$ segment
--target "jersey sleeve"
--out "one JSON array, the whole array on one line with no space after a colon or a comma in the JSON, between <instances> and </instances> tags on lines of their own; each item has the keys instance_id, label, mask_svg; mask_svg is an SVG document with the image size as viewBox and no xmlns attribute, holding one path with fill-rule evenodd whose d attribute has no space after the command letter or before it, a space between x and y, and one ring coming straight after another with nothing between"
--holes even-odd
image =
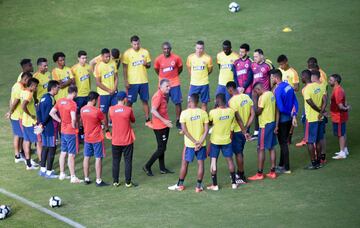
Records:
<instances>
[{"instance_id":1,"label":"jersey sleeve","mask_svg":"<svg viewBox=\"0 0 360 228\"><path fill-rule=\"evenodd\" d=\"M187 58L186 65L187 67L191 67L191 60L189 55Z\"/></svg>"},{"instance_id":2,"label":"jersey sleeve","mask_svg":"<svg viewBox=\"0 0 360 228\"><path fill-rule=\"evenodd\" d=\"M151 104L152 102L152 108L158 109L160 105L161 101L160 96L156 95L154 96L153 96L152 100Z\"/></svg>"},{"instance_id":3,"label":"jersey sleeve","mask_svg":"<svg viewBox=\"0 0 360 228\"><path fill-rule=\"evenodd\" d=\"M213 121L213 110L211 110L209 114L209 121Z\"/></svg>"},{"instance_id":4,"label":"jersey sleeve","mask_svg":"<svg viewBox=\"0 0 360 228\"><path fill-rule=\"evenodd\" d=\"M132 109L130 109L130 120L133 124L135 121L135 117L134 113Z\"/></svg>"},{"instance_id":5,"label":"jersey sleeve","mask_svg":"<svg viewBox=\"0 0 360 228\"><path fill-rule=\"evenodd\" d=\"M221 58L220 60L221 57L219 52L216 57L216 61L218 65L219 64L221 63Z\"/></svg>"},{"instance_id":6,"label":"jersey sleeve","mask_svg":"<svg viewBox=\"0 0 360 228\"><path fill-rule=\"evenodd\" d=\"M258 103L258 107L260 108L264 108L264 97L262 94L259 98Z\"/></svg>"},{"instance_id":7,"label":"jersey sleeve","mask_svg":"<svg viewBox=\"0 0 360 228\"><path fill-rule=\"evenodd\" d=\"M69 75L70 79L73 79L74 77L74 75L71 69L69 67Z\"/></svg>"},{"instance_id":8,"label":"jersey sleeve","mask_svg":"<svg viewBox=\"0 0 360 228\"><path fill-rule=\"evenodd\" d=\"M294 74L293 79L293 84L295 84L299 83L299 78L298 73L294 70L293 69Z\"/></svg>"},{"instance_id":9,"label":"jersey sleeve","mask_svg":"<svg viewBox=\"0 0 360 228\"><path fill-rule=\"evenodd\" d=\"M101 66L100 65L102 64L98 63L100 64L96 64L94 71L94 75L96 78L101 77Z\"/></svg>"},{"instance_id":10,"label":"jersey sleeve","mask_svg":"<svg viewBox=\"0 0 360 228\"><path fill-rule=\"evenodd\" d=\"M207 113L203 110L202 109L203 115L202 114L203 118L203 122L205 123L209 123L209 117Z\"/></svg>"},{"instance_id":11,"label":"jersey sleeve","mask_svg":"<svg viewBox=\"0 0 360 228\"><path fill-rule=\"evenodd\" d=\"M186 121L186 113L184 110L182 113L181 111L179 122L181 123L185 123Z\"/></svg>"},{"instance_id":12,"label":"jersey sleeve","mask_svg":"<svg viewBox=\"0 0 360 228\"><path fill-rule=\"evenodd\" d=\"M158 56L155 60L154 65L154 69L158 69L156 70L160 69L160 63L159 58Z\"/></svg>"},{"instance_id":13,"label":"jersey sleeve","mask_svg":"<svg viewBox=\"0 0 360 228\"><path fill-rule=\"evenodd\" d=\"M209 68L213 67L213 64L212 59L209 55L209 57L207 65L208 69Z\"/></svg>"},{"instance_id":14,"label":"jersey sleeve","mask_svg":"<svg viewBox=\"0 0 360 228\"><path fill-rule=\"evenodd\" d=\"M99 110L98 111L98 119L101 121L105 119L105 117L103 113ZM112 112L109 111L109 116Z\"/></svg>"},{"instance_id":15,"label":"jersey sleeve","mask_svg":"<svg viewBox=\"0 0 360 228\"><path fill-rule=\"evenodd\" d=\"M146 52L145 59L147 63L150 63L151 61L151 57L149 51L146 50Z\"/></svg>"},{"instance_id":16,"label":"jersey sleeve","mask_svg":"<svg viewBox=\"0 0 360 228\"><path fill-rule=\"evenodd\" d=\"M310 91L310 85L306 86L306 88L304 90L304 99L307 100L311 98L311 92L310 94L311 89Z\"/></svg>"},{"instance_id":17,"label":"jersey sleeve","mask_svg":"<svg viewBox=\"0 0 360 228\"><path fill-rule=\"evenodd\" d=\"M56 71L56 69L53 69L51 73L53 80L59 81L60 79Z\"/></svg>"},{"instance_id":18,"label":"jersey sleeve","mask_svg":"<svg viewBox=\"0 0 360 228\"><path fill-rule=\"evenodd\" d=\"M129 64L128 54L127 50L123 55L122 59L122 63L125 64Z\"/></svg>"},{"instance_id":19,"label":"jersey sleeve","mask_svg":"<svg viewBox=\"0 0 360 228\"><path fill-rule=\"evenodd\" d=\"M74 101L71 105L70 111L76 112L77 110L77 105Z\"/></svg>"},{"instance_id":20,"label":"jersey sleeve","mask_svg":"<svg viewBox=\"0 0 360 228\"><path fill-rule=\"evenodd\" d=\"M343 101L345 96L344 92L340 89L338 89L335 94L335 101L338 106ZM345 105L344 103L343 105Z\"/></svg>"}]
</instances>

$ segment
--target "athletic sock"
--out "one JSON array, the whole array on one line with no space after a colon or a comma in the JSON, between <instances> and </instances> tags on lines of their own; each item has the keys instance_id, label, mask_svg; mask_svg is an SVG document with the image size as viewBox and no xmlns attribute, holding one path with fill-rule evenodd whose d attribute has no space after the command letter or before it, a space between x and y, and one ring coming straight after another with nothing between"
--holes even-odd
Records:
<instances>
[{"instance_id":1,"label":"athletic sock","mask_svg":"<svg viewBox=\"0 0 360 228\"><path fill-rule=\"evenodd\" d=\"M177 186L182 186L184 182L184 179L180 179L180 177L177 184Z\"/></svg>"},{"instance_id":2,"label":"athletic sock","mask_svg":"<svg viewBox=\"0 0 360 228\"><path fill-rule=\"evenodd\" d=\"M245 178L244 172L240 172L239 170L238 174L240 177L240 179L244 179L244 176Z\"/></svg>"},{"instance_id":3,"label":"athletic sock","mask_svg":"<svg viewBox=\"0 0 360 228\"><path fill-rule=\"evenodd\" d=\"M84 180L85 181L87 182L90 181L89 177L85 177ZM114 181L114 183L117 182L118 183L120 181Z\"/></svg>"},{"instance_id":4,"label":"athletic sock","mask_svg":"<svg viewBox=\"0 0 360 228\"><path fill-rule=\"evenodd\" d=\"M145 122L149 122L150 121L150 117L146 119Z\"/></svg>"},{"instance_id":5,"label":"athletic sock","mask_svg":"<svg viewBox=\"0 0 360 228\"><path fill-rule=\"evenodd\" d=\"M20 159L20 155L18 154L19 155L15 155L15 159Z\"/></svg>"},{"instance_id":6,"label":"athletic sock","mask_svg":"<svg viewBox=\"0 0 360 228\"><path fill-rule=\"evenodd\" d=\"M214 187L215 186L217 185L217 174L212 174L211 176Z\"/></svg>"},{"instance_id":7,"label":"athletic sock","mask_svg":"<svg viewBox=\"0 0 360 228\"><path fill-rule=\"evenodd\" d=\"M28 167L29 167L33 166L31 164L31 160L30 159L26 159L26 163Z\"/></svg>"},{"instance_id":8,"label":"athletic sock","mask_svg":"<svg viewBox=\"0 0 360 228\"><path fill-rule=\"evenodd\" d=\"M42 173L46 172L46 168L45 167L41 167L40 169Z\"/></svg>"},{"instance_id":9,"label":"athletic sock","mask_svg":"<svg viewBox=\"0 0 360 228\"><path fill-rule=\"evenodd\" d=\"M96 179L96 183L99 184L102 182L102 179Z\"/></svg>"},{"instance_id":10,"label":"athletic sock","mask_svg":"<svg viewBox=\"0 0 360 228\"><path fill-rule=\"evenodd\" d=\"M270 172L275 172L275 167L274 167L270 169Z\"/></svg>"},{"instance_id":11,"label":"athletic sock","mask_svg":"<svg viewBox=\"0 0 360 228\"><path fill-rule=\"evenodd\" d=\"M321 154L321 160L326 160L326 154Z\"/></svg>"},{"instance_id":12,"label":"athletic sock","mask_svg":"<svg viewBox=\"0 0 360 228\"><path fill-rule=\"evenodd\" d=\"M230 172L232 183L233 184L235 184L236 183L235 178L235 172Z\"/></svg>"},{"instance_id":13,"label":"athletic sock","mask_svg":"<svg viewBox=\"0 0 360 228\"><path fill-rule=\"evenodd\" d=\"M263 174L263 169L258 169L257 173L259 174Z\"/></svg>"},{"instance_id":14,"label":"athletic sock","mask_svg":"<svg viewBox=\"0 0 360 228\"><path fill-rule=\"evenodd\" d=\"M197 188L201 188L202 186L202 180L197 180L196 188L197 186Z\"/></svg>"}]
</instances>

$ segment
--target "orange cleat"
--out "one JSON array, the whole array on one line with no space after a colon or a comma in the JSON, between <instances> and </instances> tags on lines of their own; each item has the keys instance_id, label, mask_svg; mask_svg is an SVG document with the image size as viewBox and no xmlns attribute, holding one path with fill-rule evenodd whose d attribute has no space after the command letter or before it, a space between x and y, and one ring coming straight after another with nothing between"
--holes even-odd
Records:
<instances>
[{"instance_id":1,"label":"orange cleat","mask_svg":"<svg viewBox=\"0 0 360 228\"><path fill-rule=\"evenodd\" d=\"M196 193L199 193L203 191L204 190L203 187L198 188L200 187L196 187L195 190Z\"/></svg>"},{"instance_id":2,"label":"orange cleat","mask_svg":"<svg viewBox=\"0 0 360 228\"><path fill-rule=\"evenodd\" d=\"M274 172L268 172L270 173L266 174L267 177L271 179L276 179L277 177L276 173Z\"/></svg>"},{"instance_id":3,"label":"orange cleat","mask_svg":"<svg viewBox=\"0 0 360 228\"><path fill-rule=\"evenodd\" d=\"M307 144L305 140L303 138L302 141L301 141L297 143L296 142L296 147L301 147L306 145Z\"/></svg>"},{"instance_id":4,"label":"orange cleat","mask_svg":"<svg viewBox=\"0 0 360 228\"><path fill-rule=\"evenodd\" d=\"M263 180L264 178L264 174L256 173L258 174L253 175L255 176L248 177L248 180L254 181L257 180Z\"/></svg>"}]
</instances>

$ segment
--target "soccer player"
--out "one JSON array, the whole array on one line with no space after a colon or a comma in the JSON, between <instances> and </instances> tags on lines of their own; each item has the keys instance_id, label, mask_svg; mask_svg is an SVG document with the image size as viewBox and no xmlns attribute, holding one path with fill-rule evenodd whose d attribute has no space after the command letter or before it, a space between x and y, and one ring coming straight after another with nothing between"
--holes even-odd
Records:
<instances>
[{"instance_id":1,"label":"soccer player","mask_svg":"<svg viewBox=\"0 0 360 228\"><path fill-rule=\"evenodd\" d=\"M29 73L33 73L34 69L33 71L33 66L31 60L32 59L23 59L20 61L20 65L22 69L22 71L19 75L17 79L17 82L20 82L22 73L28 72Z\"/></svg>"},{"instance_id":2,"label":"soccer player","mask_svg":"<svg viewBox=\"0 0 360 228\"><path fill-rule=\"evenodd\" d=\"M118 72L114 61L110 59L110 53L109 49L105 48L101 50L102 61L98 63L95 67L94 74L96 79L97 91L100 96L99 101L100 99L99 105L100 109L105 115L105 127L108 128L108 113L109 107L117 103L116 98L117 89L118 81ZM106 132L106 137L110 139L110 132Z\"/></svg>"},{"instance_id":3,"label":"soccer player","mask_svg":"<svg viewBox=\"0 0 360 228\"><path fill-rule=\"evenodd\" d=\"M116 187L120 185L119 179L120 165L122 155L124 155L125 165L125 185L127 188L131 187L135 187L138 185L131 181L132 177L132 170L133 148L133 144L135 139L135 135L130 123L135 123L135 117L133 111L131 107L126 106L126 101L127 95L124 91L120 91L117 96L118 100L118 104L114 106L110 107L109 114L111 119L113 123L112 152L113 160L112 168L113 184Z\"/></svg>"},{"instance_id":4,"label":"soccer player","mask_svg":"<svg viewBox=\"0 0 360 228\"><path fill-rule=\"evenodd\" d=\"M244 93L245 93L251 97L252 97L252 93L253 73L251 67L253 61L252 60L248 55L250 48L251 47L247 44L245 43L240 46L239 54L240 58L235 61L234 64L234 72L236 80L235 81L239 87L239 92Z\"/></svg>"},{"instance_id":5,"label":"soccer player","mask_svg":"<svg viewBox=\"0 0 360 228\"><path fill-rule=\"evenodd\" d=\"M41 144L36 142L41 141L38 137L34 132L34 126L36 125L37 121L35 106L34 92L36 92L39 82L36 78L32 78L31 73L26 73L30 78L27 83L27 88L21 91L20 98L21 96L21 107L23 111L21 120L23 132L23 147L25 155L26 161L26 169L31 170L38 169L38 164L31 160L31 143L37 143L36 146L37 151L38 159L41 160Z\"/></svg>"},{"instance_id":6,"label":"soccer player","mask_svg":"<svg viewBox=\"0 0 360 228\"><path fill-rule=\"evenodd\" d=\"M184 139L185 147L183 151L183 154L181 166L178 183L172 186L168 187L169 190L176 190L181 191L185 189L184 182L188 170L188 166L193 160L196 155L198 165L197 178L197 182L195 190L197 192L203 191L203 187L202 182L204 174L204 161L206 158L206 138L208 130L208 122L209 124L208 114L202 109L198 108L199 98L199 94L192 94L189 98L188 104L188 108L181 113L180 120L184 134Z\"/></svg>"},{"instance_id":7,"label":"soccer player","mask_svg":"<svg viewBox=\"0 0 360 228\"><path fill-rule=\"evenodd\" d=\"M102 175L102 160L105 154L104 138L101 126L105 119L104 114L96 106L98 99L99 95L97 92L91 91L88 96L88 100L87 105L83 106L80 112L82 123L84 127L85 136L84 139L84 158L83 163L84 179L84 183L87 185L91 183L89 176L89 164L91 157L95 156L96 185L98 187L108 186L108 184L103 181L101 177Z\"/></svg>"},{"instance_id":8,"label":"soccer player","mask_svg":"<svg viewBox=\"0 0 360 228\"><path fill-rule=\"evenodd\" d=\"M320 154L322 150L321 146L321 141L324 137L324 129L321 129L325 126L320 123L322 118L327 115L325 108L326 108L326 93L325 88L321 85L320 80L320 72L315 70L311 72L311 79L312 83L306 86L306 88L304 91L304 99L306 120L305 139L307 143L311 161L311 164L306 167L306 169L312 170L321 168L321 158Z\"/></svg>"},{"instance_id":9,"label":"soccer player","mask_svg":"<svg viewBox=\"0 0 360 228\"><path fill-rule=\"evenodd\" d=\"M316 70L318 70L320 73L320 81L323 85L324 83L324 87L327 87L328 82L326 73L321 69L318 63L318 60L314 57L310 57L307 62L308 69L311 71Z\"/></svg>"},{"instance_id":10,"label":"soccer player","mask_svg":"<svg viewBox=\"0 0 360 228\"><path fill-rule=\"evenodd\" d=\"M152 126L156 137L157 143L157 149L152 155L147 162L143 168L144 172L149 176L153 176L151 167L158 158L159 162L160 174L174 173L165 167L165 153L170 129L173 125L168 116L167 101L167 96L170 90L170 81L167 79L162 79L160 82L159 90L153 95L151 105L152 103L151 111L153 118L152 122L153 126Z\"/></svg>"},{"instance_id":11,"label":"soccer player","mask_svg":"<svg viewBox=\"0 0 360 228\"><path fill-rule=\"evenodd\" d=\"M151 58L149 52L145 49L141 47L140 40L138 36L135 35L130 38L131 46L124 54L122 60L123 65L123 69L124 83L128 93L128 105L132 108L132 104L136 102L138 93L142 102L143 108L145 115L145 125L151 127L151 124L149 116L149 107L148 103L149 97L149 90L147 70L151 67Z\"/></svg>"},{"instance_id":12,"label":"soccer player","mask_svg":"<svg viewBox=\"0 0 360 228\"><path fill-rule=\"evenodd\" d=\"M269 91L271 90L270 77L270 73L268 72L274 68L269 60L265 59L264 53L262 49L256 49L253 54L254 58L254 62L251 64L251 68L253 73L253 87L257 82L261 82L265 91ZM259 124L258 115L256 115L255 120L255 126L254 133L252 137L253 139L257 138L259 133L258 128L259 130ZM257 93L253 92L252 95L253 100L257 103L259 98L258 99Z\"/></svg>"},{"instance_id":13,"label":"soccer player","mask_svg":"<svg viewBox=\"0 0 360 228\"><path fill-rule=\"evenodd\" d=\"M217 63L219 67L219 79L216 94L222 93L226 95L226 104L230 98L230 96L226 88L226 84L231 81L234 81L234 65L233 65L236 60L239 59L239 55L235 52L232 51L232 48L231 43L229 40L225 40L222 44L222 49L223 51L217 54Z\"/></svg>"},{"instance_id":14,"label":"soccer player","mask_svg":"<svg viewBox=\"0 0 360 228\"><path fill-rule=\"evenodd\" d=\"M39 101L37 112L38 121L40 125L39 126L44 129L41 134L42 140L42 147L40 167L39 175L49 179L58 178L58 177L52 169L56 151L56 138L57 134L56 129L54 126L54 122L49 114L52 108L55 104L55 100L54 96L59 92L60 86L59 82L54 80L50 80L47 84L47 93L45 93Z\"/></svg>"},{"instance_id":15,"label":"soccer player","mask_svg":"<svg viewBox=\"0 0 360 228\"><path fill-rule=\"evenodd\" d=\"M197 41L195 48L195 53L188 56L186 64L190 77L190 84L189 95L196 93L200 95L200 99L202 104L202 109L206 111L207 109L207 104L210 100L209 83L209 76L213 69L213 65L211 57L205 53L204 48L204 41Z\"/></svg>"},{"instance_id":16,"label":"soccer player","mask_svg":"<svg viewBox=\"0 0 360 228\"><path fill-rule=\"evenodd\" d=\"M90 76L91 72L91 68L87 62L87 54L85 51L81 50L78 53L78 63L74 65L71 69L73 75L75 80L75 85L76 85L78 89L78 93L76 99L75 97L75 101L77 105L77 120L79 128L79 133L80 139L83 139L84 135L84 131L79 118L80 118L80 112L81 108L87 104L88 95L90 91L91 85L91 81Z\"/></svg>"},{"instance_id":17,"label":"soccer player","mask_svg":"<svg viewBox=\"0 0 360 228\"><path fill-rule=\"evenodd\" d=\"M212 109L209 113L209 122L213 125L213 129L210 138L210 151L209 156L211 159L210 171L211 175L212 183L210 186L206 186L208 190L218 191L219 189L217 181L217 162L220 151L220 149L227 162L228 167L231 177L232 189L236 189L238 186L236 183L235 169L232 157L233 153L231 142L231 128L233 124L235 116L234 110L226 107L225 94L219 93L216 97L216 107L218 108Z\"/></svg>"},{"instance_id":18,"label":"soccer player","mask_svg":"<svg viewBox=\"0 0 360 228\"><path fill-rule=\"evenodd\" d=\"M35 103L39 102L43 95L47 93L48 91L47 86L48 88L48 83L51 79L51 76L49 72L48 71L48 62L46 58L42 58L42 57L37 59L37 65L38 69L36 73L32 76L40 81L39 82L39 83L36 94L36 98L37 102Z\"/></svg>"},{"instance_id":19,"label":"soccer player","mask_svg":"<svg viewBox=\"0 0 360 228\"><path fill-rule=\"evenodd\" d=\"M23 136L23 132L21 126L21 120L23 113L21 106L21 94L23 90L25 90L27 84L29 79L31 78L31 73L22 73L20 81L15 83L12 87L11 91L11 95L9 111L6 113L6 117L10 119L12 127L13 133L13 142L15 157L15 163L18 163L26 160L20 156L20 153L22 146L21 147Z\"/></svg>"},{"instance_id":20,"label":"soccer player","mask_svg":"<svg viewBox=\"0 0 360 228\"><path fill-rule=\"evenodd\" d=\"M154 65L154 71L158 74L159 78L159 83L163 78L167 78L170 82L170 90L169 95L172 101L175 105L176 117L176 127L181 131L181 125L179 121L182 108L181 104L182 102L182 96L180 84L180 80L179 76L183 69L183 64L181 58L177 55L171 52L172 48L170 42L164 42L162 45L163 54L159 55L155 60Z\"/></svg>"},{"instance_id":21,"label":"soccer player","mask_svg":"<svg viewBox=\"0 0 360 228\"><path fill-rule=\"evenodd\" d=\"M76 112L77 108L74 99L77 94L77 87L72 85L68 87L67 97L59 99L51 110L50 115L54 120L61 124L61 153L59 159L60 172L59 179L62 180L67 179L65 172L65 158L68 153L68 166L70 173L70 183L79 183L84 182L77 178L75 174L75 156L78 151L78 144L76 120Z\"/></svg>"},{"instance_id":22,"label":"soccer player","mask_svg":"<svg viewBox=\"0 0 360 228\"><path fill-rule=\"evenodd\" d=\"M296 93L299 89L299 79L298 74L294 68L289 65L287 56L282 54L283 55L278 56L277 63L278 61L279 67L278 69L281 71L282 75L282 79L285 83L286 82L291 85L291 86L295 91Z\"/></svg>"},{"instance_id":23,"label":"soccer player","mask_svg":"<svg viewBox=\"0 0 360 228\"><path fill-rule=\"evenodd\" d=\"M111 51L111 60L115 62L116 68L119 69L121 61L121 55L120 50L116 48L112 48ZM101 54L95 57L91 60L90 60L89 64L92 70L96 67L94 66L103 60L102 59Z\"/></svg>"},{"instance_id":24,"label":"soccer player","mask_svg":"<svg viewBox=\"0 0 360 228\"><path fill-rule=\"evenodd\" d=\"M62 52L57 52L53 54L53 60L56 64L56 66L52 71L52 79L58 81L60 84L60 90L56 96L55 95L55 100L61 99L66 97L68 93L68 87L72 84L74 84L74 77L69 67L65 66L65 54Z\"/></svg>"},{"instance_id":25,"label":"soccer player","mask_svg":"<svg viewBox=\"0 0 360 228\"><path fill-rule=\"evenodd\" d=\"M255 106L255 113L259 118L259 133L260 135L258 141L258 169L257 173L253 176L248 178L250 180L260 180L264 179L263 169L264 169L265 154L265 150L269 150L270 154L271 167L270 172L266 175L268 178L275 179L276 177L275 167L276 159L275 145L277 144L276 137L277 132L278 134L278 121L279 117L276 108L276 101L275 97L271 91L268 91L262 82L256 82L253 87L253 92L259 97L258 101Z\"/></svg>"},{"instance_id":26,"label":"soccer player","mask_svg":"<svg viewBox=\"0 0 360 228\"><path fill-rule=\"evenodd\" d=\"M279 173L291 174L290 166L289 151L288 140L291 133L291 128L297 126L297 119L296 119L298 111L298 102L295 93L295 91L289 83L283 81L283 76L281 70L275 69L270 71L271 77L271 81L274 86L274 93L276 101L276 106L279 112L278 134L277 134L280 147L280 159L279 164L276 171Z\"/></svg>"},{"instance_id":27,"label":"soccer player","mask_svg":"<svg viewBox=\"0 0 360 228\"><path fill-rule=\"evenodd\" d=\"M229 107L235 111L235 116L238 123L234 123L234 132L232 136L232 148L235 155L237 165L236 182L238 184L245 184L247 180L244 171L244 167L243 152L246 140L250 139L250 135L247 133L247 129L249 128L252 123L255 116L255 112L253 106L253 102L250 97L250 96L244 93L239 93L236 87L236 82L228 82L226 86L229 93L231 97L228 103Z\"/></svg>"},{"instance_id":28,"label":"soccer player","mask_svg":"<svg viewBox=\"0 0 360 228\"><path fill-rule=\"evenodd\" d=\"M333 124L333 131L334 135L338 137L340 149L340 152L335 153L337 154L331 158L335 159L345 159L349 154L346 141L346 123L348 120L348 113L350 109L350 105L347 103L345 94L344 90L341 85L342 77L338 74L332 74L329 79L329 84L333 89L331 97L331 102L330 111Z\"/></svg>"}]
</instances>

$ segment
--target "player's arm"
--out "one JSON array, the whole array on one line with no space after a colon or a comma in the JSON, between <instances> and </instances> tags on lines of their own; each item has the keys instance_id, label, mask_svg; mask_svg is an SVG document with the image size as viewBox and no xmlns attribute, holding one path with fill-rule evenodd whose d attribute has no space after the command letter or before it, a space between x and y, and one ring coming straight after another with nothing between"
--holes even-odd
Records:
<instances>
[{"instance_id":1,"label":"player's arm","mask_svg":"<svg viewBox=\"0 0 360 228\"><path fill-rule=\"evenodd\" d=\"M42 126L44 126L51 120L51 116L49 114L52 108L52 105L51 100L47 100L45 103L45 101L40 103L39 106L39 110L43 111L44 113L45 119L39 118L40 120L40 124L41 122ZM43 116L44 115L39 115L39 117Z\"/></svg>"},{"instance_id":2,"label":"player's arm","mask_svg":"<svg viewBox=\"0 0 360 228\"><path fill-rule=\"evenodd\" d=\"M180 65L178 68L178 75L180 75L182 73L183 69L183 65Z\"/></svg>"},{"instance_id":3,"label":"player's arm","mask_svg":"<svg viewBox=\"0 0 360 228\"><path fill-rule=\"evenodd\" d=\"M211 63L208 67L208 74L209 76L212 72L213 70L213 66Z\"/></svg>"},{"instance_id":4,"label":"player's arm","mask_svg":"<svg viewBox=\"0 0 360 228\"><path fill-rule=\"evenodd\" d=\"M13 113L20 101L20 99L14 99L14 100L12 103L10 100L10 105L9 110L6 114L5 116L8 118L10 118L11 114L13 114Z\"/></svg>"},{"instance_id":5,"label":"player's arm","mask_svg":"<svg viewBox=\"0 0 360 228\"><path fill-rule=\"evenodd\" d=\"M255 117L255 111L252 105L250 111L250 116L245 126L247 130L249 127L250 127Z\"/></svg>"},{"instance_id":6,"label":"player's arm","mask_svg":"<svg viewBox=\"0 0 360 228\"><path fill-rule=\"evenodd\" d=\"M104 85L101 81L101 77L96 77L96 85L103 90L108 92L109 93L113 93L113 91Z\"/></svg>"},{"instance_id":7,"label":"player's arm","mask_svg":"<svg viewBox=\"0 0 360 228\"><path fill-rule=\"evenodd\" d=\"M244 84L244 90L246 90L251 84L252 86L253 80L253 73L250 67L248 70L248 77Z\"/></svg>"},{"instance_id":8,"label":"player's arm","mask_svg":"<svg viewBox=\"0 0 360 228\"><path fill-rule=\"evenodd\" d=\"M275 134L278 134L279 123L280 117L280 112L278 108L277 107L276 105L275 107L275 119L276 123L274 131Z\"/></svg>"},{"instance_id":9,"label":"player's arm","mask_svg":"<svg viewBox=\"0 0 360 228\"><path fill-rule=\"evenodd\" d=\"M241 130L244 135L246 134L246 129L244 125L243 121L240 116L237 110L235 113L235 117L236 121L240 127Z\"/></svg>"},{"instance_id":10,"label":"player's arm","mask_svg":"<svg viewBox=\"0 0 360 228\"><path fill-rule=\"evenodd\" d=\"M72 111L70 112L71 120L71 124L72 128L76 129L77 128L76 123L77 123L76 118L76 111Z\"/></svg>"},{"instance_id":11,"label":"player's arm","mask_svg":"<svg viewBox=\"0 0 360 228\"><path fill-rule=\"evenodd\" d=\"M317 112L321 113L321 108L317 107L311 98L309 99L306 100L306 101L309 106L314 110Z\"/></svg>"},{"instance_id":12,"label":"player's arm","mask_svg":"<svg viewBox=\"0 0 360 228\"><path fill-rule=\"evenodd\" d=\"M143 61L143 64L147 70L148 69L151 67L151 60L150 55L147 51L147 55L146 53L145 57Z\"/></svg>"},{"instance_id":13,"label":"player's arm","mask_svg":"<svg viewBox=\"0 0 360 228\"><path fill-rule=\"evenodd\" d=\"M129 88L128 77L128 64L123 63L123 72L124 84L126 88Z\"/></svg>"},{"instance_id":14,"label":"player's arm","mask_svg":"<svg viewBox=\"0 0 360 228\"><path fill-rule=\"evenodd\" d=\"M191 134L189 133L185 123L181 123L181 127L183 132L185 136L189 139L190 139L195 145L197 141L193 138Z\"/></svg>"},{"instance_id":15,"label":"player's arm","mask_svg":"<svg viewBox=\"0 0 360 228\"><path fill-rule=\"evenodd\" d=\"M204 144L203 143L206 139L206 137L208 133L209 127L209 123L204 123L204 130L203 134L200 139L200 145Z\"/></svg>"},{"instance_id":16,"label":"player's arm","mask_svg":"<svg viewBox=\"0 0 360 228\"><path fill-rule=\"evenodd\" d=\"M49 115L56 121L60 123L61 121L60 117L57 115L58 109L57 111L56 107L53 107L50 111Z\"/></svg>"},{"instance_id":17,"label":"player's arm","mask_svg":"<svg viewBox=\"0 0 360 228\"><path fill-rule=\"evenodd\" d=\"M93 71L97 62L97 60L98 56L96 57L94 57L94 58L90 60L89 64L90 66L92 71Z\"/></svg>"},{"instance_id":18,"label":"player's arm","mask_svg":"<svg viewBox=\"0 0 360 228\"><path fill-rule=\"evenodd\" d=\"M22 106L21 106L24 112L25 113L30 116L31 116L32 119L36 120L36 116L32 115L29 111L27 107L27 106L29 103L29 101L28 100L24 100L22 103Z\"/></svg>"},{"instance_id":19,"label":"player's arm","mask_svg":"<svg viewBox=\"0 0 360 228\"><path fill-rule=\"evenodd\" d=\"M151 111L152 115L156 116L159 119L168 127L171 128L172 126L172 125L171 121L162 117L157 110L157 108L153 106L152 105Z\"/></svg>"},{"instance_id":20,"label":"player's arm","mask_svg":"<svg viewBox=\"0 0 360 228\"><path fill-rule=\"evenodd\" d=\"M235 83L237 88L239 87L239 82L238 84L236 69L234 64L232 64L231 70L233 74L233 79Z\"/></svg>"},{"instance_id":21,"label":"player's arm","mask_svg":"<svg viewBox=\"0 0 360 228\"><path fill-rule=\"evenodd\" d=\"M118 85L118 73L117 71L114 75L114 83L115 87L113 93L116 91L117 91Z\"/></svg>"}]
</instances>

